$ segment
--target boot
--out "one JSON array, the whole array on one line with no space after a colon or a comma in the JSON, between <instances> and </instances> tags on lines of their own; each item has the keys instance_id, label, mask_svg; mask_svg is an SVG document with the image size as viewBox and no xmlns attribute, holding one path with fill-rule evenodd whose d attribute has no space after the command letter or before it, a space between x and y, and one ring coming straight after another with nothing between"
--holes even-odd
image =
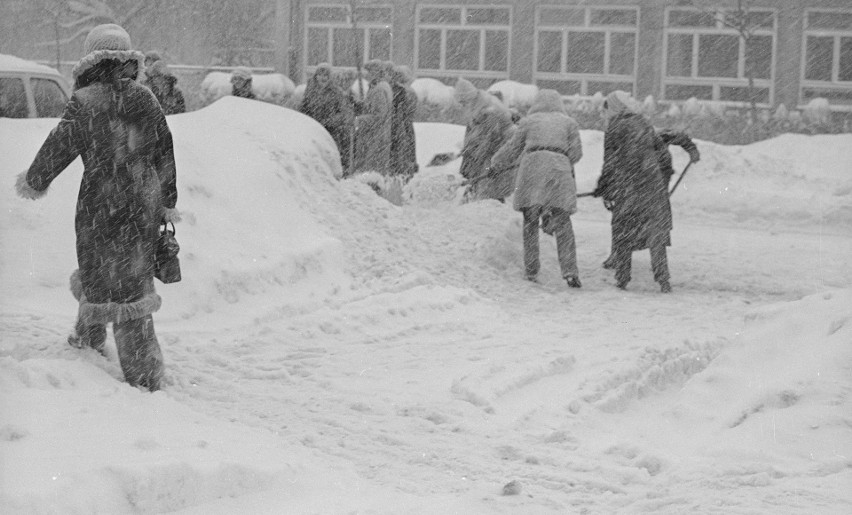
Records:
<instances>
[{"instance_id":1,"label":"boot","mask_svg":"<svg viewBox=\"0 0 852 515\"><path fill-rule=\"evenodd\" d=\"M578 277L571 276L567 277L566 276L566 281L569 287L574 288L579 288L583 287Z\"/></svg>"},{"instance_id":2,"label":"boot","mask_svg":"<svg viewBox=\"0 0 852 515\"><path fill-rule=\"evenodd\" d=\"M106 337L106 326L102 324L87 325L78 320L73 333L69 335L67 340L69 345L76 348L81 349L89 347L104 355L105 353L104 349Z\"/></svg>"},{"instance_id":3,"label":"boot","mask_svg":"<svg viewBox=\"0 0 852 515\"><path fill-rule=\"evenodd\" d=\"M153 392L159 389L163 373L163 357L154 330L152 315L147 315L141 318L119 323L114 323L113 328L120 364L127 383L135 387L140 386Z\"/></svg>"},{"instance_id":4,"label":"boot","mask_svg":"<svg viewBox=\"0 0 852 515\"><path fill-rule=\"evenodd\" d=\"M660 284L661 293L671 293L672 291L671 285L670 285L669 281L665 280L667 281L661 281Z\"/></svg>"}]
</instances>

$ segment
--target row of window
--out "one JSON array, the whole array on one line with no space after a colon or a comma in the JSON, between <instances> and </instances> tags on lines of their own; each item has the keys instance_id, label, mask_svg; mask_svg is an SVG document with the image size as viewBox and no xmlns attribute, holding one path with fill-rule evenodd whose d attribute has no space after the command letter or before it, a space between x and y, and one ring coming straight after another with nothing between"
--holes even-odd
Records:
<instances>
[{"instance_id":1,"label":"row of window","mask_svg":"<svg viewBox=\"0 0 852 515\"><path fill-rule=\"evenodd\" d=\"M671 8L666 10L663 56L663 98L680 101L694 96L700 99L744 102L749 100L749 78L758 103L772 103L777 49L777 12L772 9L752 9L744 13L726 9ZM534 36L533 79L539 86L555 88L565 94L587 95L619 89L633 91L639 62L639 7L578 7L542 6L536 9ZM453 77L461 74L478 79L503 79L508 76L512 33L512 7L508 5L485 6L419 5L414 26L414 66L419 75ZM335 66L352 66L356 60L391 59L393 6L357 7L353 17L348 5L309 5L306 14L306 62L309 68L325 61ZM852 102L852 12L813 10L806 13L803 38L802 95L805 102L809 96L829 96L842 103ZM738 28L748 28L746 39Z\"/></svg>"}]
</instances>

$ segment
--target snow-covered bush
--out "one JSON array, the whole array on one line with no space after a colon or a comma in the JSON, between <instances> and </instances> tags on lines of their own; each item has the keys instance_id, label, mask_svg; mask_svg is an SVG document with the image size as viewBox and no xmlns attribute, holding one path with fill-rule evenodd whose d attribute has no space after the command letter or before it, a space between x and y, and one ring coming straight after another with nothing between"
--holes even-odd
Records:
<instances>
[{"instance_id":1,"label":"snow-covered bush","mask_svg":"<svg viewBox=\"0 0 852 515\"><path fill-rule=\"evenodd\" d=\"M526 112L532 104L539 89L536 85L529 85L510 80L502 80L495 83L488 87L487 91L491 93L499 92L506 106L510 108L516 109L520 112Z\"/></svg>"},{"instance_id":2,"label":"snow-covered bush","mask_svg":"<svg viewBox=\"0 0 852 515\"><path fill-rule=\"evenodd\" d=\"M454 102L454 88L443 83L437 79L429 78L418 78L413 81L411 85L421 103L433 105L445 109L451 107Z\"/></svg>"},{"instance_id":3,"label":"snow-covered bush","mask_svg":"<svg viewBox=\"0 0 852 515\"><path fill-rule=\"evenodd\" d=\"M252 79L252 90L259 100L278 104L282 104L295 91L295 84L287 77L279 73L270 73L268 74L253 74ZM232 75L228 72L212 71L206 75L200 86L200 94L205 104L209 104L218 99L231 94L232 86L230 80Z\"/></svg>"},{"instance_id":4,"label":"snow-covered bush","mask_svg":"<svg viewBox=\"0 0 852 515\"><path fill-rule=\"evenodd\" d=\"M819 126L826 126L830 124L831 120L831 113L830 104L828 100L824 98L813 98L804 108L804 118L807 123L813 124Z\"/></svg>"}]
</instances>

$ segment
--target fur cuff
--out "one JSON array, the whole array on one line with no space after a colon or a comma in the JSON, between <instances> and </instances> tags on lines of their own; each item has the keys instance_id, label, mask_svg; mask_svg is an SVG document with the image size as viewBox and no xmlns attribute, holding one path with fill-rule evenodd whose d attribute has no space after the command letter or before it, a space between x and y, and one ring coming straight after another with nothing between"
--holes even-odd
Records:
<instances>
[{"instance_id":1,"label":"fur cuff","mask_svg":"<svg viewBox=\"0 0 852 515\"><path fill-rule=\"evenodd\" d=\"M175 208L163 208L163 212L162 217L163 221L167 223L177 223L182 220L181 213Z\"/></svg>"},{"instance_id":2,"label":"fur cuff","mask_svg":"<svg viewBox=\"0 0 852 515\"><path fill-rule=\"evenodd\" d=\"M39 191L30 186L26 179L27 174L27 170L25 170L19 174L18 174L15 185L15 189L18 196L24 199L35 200L40 198L46 195L47 189Z\"/></svg>"}]
</instances>

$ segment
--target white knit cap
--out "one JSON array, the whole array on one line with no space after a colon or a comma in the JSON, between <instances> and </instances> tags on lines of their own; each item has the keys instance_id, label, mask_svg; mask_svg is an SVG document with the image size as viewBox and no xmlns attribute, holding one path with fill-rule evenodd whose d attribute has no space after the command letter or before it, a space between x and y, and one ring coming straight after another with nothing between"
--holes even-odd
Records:
<instances>
[{"instance_id":1,"label":"white knit cap","mask_svg":"<svg viewBox=\"0 0 852 515\"><path fill-rule=\"evenodd\" d=\"M84 53L87 55L99 50L126 51L131 50L131 43L129 34L121 27L115 24L102 24L92 29L89 33L84 44Z\"/></svg>"}]
</instances>

